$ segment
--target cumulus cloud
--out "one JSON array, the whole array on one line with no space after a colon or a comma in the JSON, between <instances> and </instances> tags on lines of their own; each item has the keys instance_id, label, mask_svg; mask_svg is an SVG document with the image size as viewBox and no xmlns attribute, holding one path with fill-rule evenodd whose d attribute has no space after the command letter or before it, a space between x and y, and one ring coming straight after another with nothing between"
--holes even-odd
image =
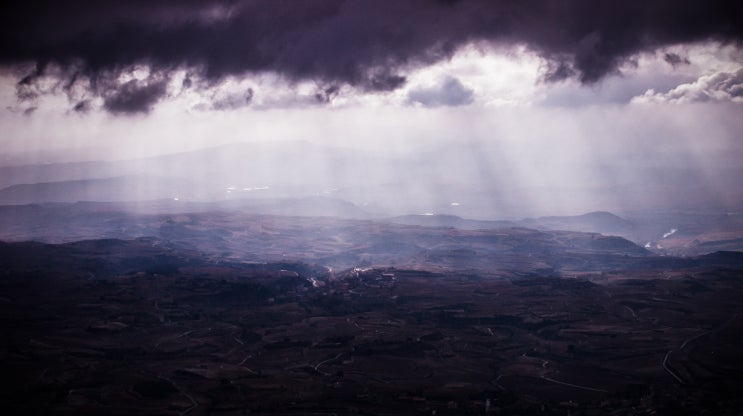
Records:
<instances>
[{"instance_id":1,"label":"cumulus cloud","mask_svg":"<svg viewBox=\"0 0 743 416\"><path fill-rule=\"evenodd\" d=\"M457 106L466 105L472 103L474 99L474 90L465 86L456 78L452 77L445 77L439 84L432 87L421 87L413 89L408 93L409 102L418 103L426 107Z\"/></svg>"},{"instance_id":2,"label":"cumulus cloud","mask_svg":"<svg viewBox=\"0 0 743 416\"><path fill-rule=\"evenodd\" d=\"M271 0L186 0L180 1L46 0L32 1L8 0L0 8L0 33L5 45L0 50L0 65L36 64L35 69L21 82L32 83L52 67L59 67L67 81L88 78L92 95L102 96L109 104L104 108L125 113L150 108L165 95L157 81L134 85L127 82L112 84L123 91L118 95L104 97L107 88L95 88L101 78L111 79L137 65L148 66L155 75L185 69L211 86L227 78L258 72L274 72L292 82L313 81L325 85L349 85L363 92L390 91L404 86L408 69L449 59L461 46L477 41L501 45L522 44L548 61L544 78L548 82L572 77L585 84L592 84L617 71L636 54L676 44L708 40L738 43L743 37L743 4L729 0L647 0L641 3L586 0L554 1L510 1L466 0L454 1L408 0L380 3L375 0L312 0L297 2L278 2ZM668 56L667 61L673 65L683 64L683 57Z\"/></svg>"},{"instance_id":3,"label":"cumulus cloud","mask_svg":"<svg viewBox=\"0 0 743 416\"><path fill-rule=\"evenodd\" d=\"M211 109L219 110L236 109L250 105L254 96L254 88L249 87L243 91L230 93L225 93L217 95L211 100Z\"/></svg>"},{"instance_id":4,"label":"cumulus cloud","mask_svg":"<svg viewBox=\"0 0 743 416\"><path fill-rule=\"evenodd\" d=\"M743 67L735 72L719 72L701 77L694 82L690 83L682 84L664 93L651 89L647 91L642 95L634 98L632 102L663 102L678 103L701 102L730 102L743 103Z\"/></svg>"}]
</instances>

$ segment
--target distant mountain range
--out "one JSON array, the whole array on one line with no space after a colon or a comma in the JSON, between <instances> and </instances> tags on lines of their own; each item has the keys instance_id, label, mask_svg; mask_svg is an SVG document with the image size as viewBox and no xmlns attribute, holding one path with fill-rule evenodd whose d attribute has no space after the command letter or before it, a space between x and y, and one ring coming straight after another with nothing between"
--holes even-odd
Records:
<instances>
[{"instance_id":1,"label":"distant mountain range","mask_svg":"<svg viewBox=\"0 0 743 416\"><path fill-rule=\"evenodd\" d=\"M322 146L303 141L290 142L274 142L238 143L180 153L130 160L64 163L0 167L0 188L14 185L127 177L137 175L145 177L165 177L186 179L196 187L193 197L219 199L229 186L237 189L289 183L326 185L336 183L340 186L360 181L364 175L386 180L393 180L388 168L394 161L356 150Z\"/></svg>"},{"instance_id":2,"label":"distant mountain range","mask_svg":"<svg viewBox=\"0 0 743 416\"><path fill-rule=\"evenodd\" d=\"M430 227L450 227L462 230L490 230L502 228L524 228L540 230L569 230L622 237L657 253L672 255L697 255L719 250L743 250L743 216L734 203L728 210L726 203L743 200L740 181L734 184L735 168L714 179L714 188L690 171L649 169L634 176L649 178L647 182L633 185L618 181L612 186L600 186L590 181L549 186L521 184L507 163L493 163L498 153L485 147L454 146L401 156L296 141L286 142L238 143L179 153L132 160L48 164L0 167L0 206L35 204L90 202L98 209L118 209L124 212L172 213L223 210L262 215L345 218ZM589 212L581 215L556 215L563 212ZM56 207L50 216L69 209ZM0 219L8 227L13 220Z\"/></svg>"},{"instance_id":3,"label":"distant mountain range","mask_svg":"<svg viewBox=\"0 0 743 416\"><path fill-rule=\"evenodd\" d=\"M576 216L556 216L532 218L509 221L502 220L497 221L465 219L454 215L428 215L424 214L418 215L408 215L389 218L390 222L402 224L428 226L451 227L462 229L494 229L506 227L521 227L542 230L565 230L600 233L610 235L631 235L637 227L635 223L608 212L599 211Z\"/></svg>"},{"instance_id":4,"label":"distant mountain range","mask_svg":"<svg viewBox=\"0 0 743 416\"><path fill-rule=\"evenodd\" d=\"M491 146L455 146L404 155L319 145L305 141L236 143L192 151L131 160L63 163L0 167L0 204L36 203L85 200L100 201L128 201L169 198L207 202L241 199L327 197L346 200L364 210L391 216L426 212L487 220L520 218L606 210L617 212L646 209L685 209L695 211L712 208L738 207L743 199L743 188L738 180L743 174L743 169L723 168L715 177L703 178L688 170L647 168L632 172L631 179L618 170L603 166L593 167L560 167L562 173L554 178L531 178L519 174L516 161L502 160L503 156ZM550 228L562 227L597 230L604 232L625 232L629 224L614 220L594 218L574 218L568 225L562 217L552 218L543 217L537 222ZM612 175L613 181L597 181L584 173L598 170ZM460 222L458 226L466 228L480 225Z\"/></svg>"},{"instance_id":5,"label":"distant mountain range","mask_svg":"<svg viewBox=\"0 0 743 416\"><path fill-rule=\"evenodd\" d=\"M64 235L78 235L85 238L160 235L149 226L142 228L140 222L131 220L131 215L170 215L218 212L288 217L372 220L381 224L397 224L422 227L446 227L459 230L492 230L515 228L549 231L571 231L622 237L657 253L684 256L704 254L720 250L743 251L743 217L734 214L650 213L637 213L629 220L603 210L575 216L557 216L530 218L517 220L478 220L443 214L408 215L391 217L342 199L325 196L311 196L295 198L270 196L247 198L240 197L214 202L201 202L178 198L177 194L190 186L186 181L165 178L124 177L85 181L75 181L13 186L0 191L0 197L16 204L0 206L0 239L28 236L45 241L70 241ZM131 201L121 197L122 193L139 195L143 200ZM41 196L52 203L37 204L34 200Z\"/></svg>"},{"instance_id":6,"label":"distant mountain range","mask_svg":"<svg viewBox=\"0 0 743 416\"><path fill-rule=\"evenodd\" d=\"M0 190L0 200L4 204L28 204L35 203L93 201L99 202L126 201L143 201L167 198L175 198L188 192L191 188L190 182L184 179L152 176L135 175L100 179L88 179L13 185Z\"/></svg>"}]
</instances>

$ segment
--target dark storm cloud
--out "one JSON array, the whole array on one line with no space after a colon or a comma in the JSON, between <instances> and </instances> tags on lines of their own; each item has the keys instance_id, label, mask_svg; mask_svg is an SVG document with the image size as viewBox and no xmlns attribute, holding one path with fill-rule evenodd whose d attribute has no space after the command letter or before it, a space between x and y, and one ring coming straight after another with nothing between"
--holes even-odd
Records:
<instances>
[{"instance_id":1,"label":"dark storm cloud","mask_svg":"<svg viewBox=\"0 0 743 416\"><path fill-rule=\"evenodd\" d=\"M277 72L291 81L312 80L327 85L348 84L365 91L389 91L404 85L406 68L433 63L449 57L461 46L474 40L500 44L523 44L549 61L544 78L549 81L575 77L584 83L593 83L614 72L635 54L674 44L706 40L740 43L743 31L743 7L739 1L648 0L644 1L558 0L489 1L481 0L442 1L426 0L375 1L371 0L308 0L304 1L250 0L109 1L101 0L40 1L27 0L6 2L0 8L0 64L36 63L29 83L53 64L69 72L94 79L104 73L108 78L135 65L148 65L158 74L184 68L213 86L227 76L266 71ZM149 108L156 100L157 88L120 85L130 102L142 104L130 106L125 98L112 97L107 108L134 109ZM96 82L91 83L92 93L99 95L111 85L96 91Z\"/></svg>"},{"instance_id":2,"label":"dark storm cloud","mask_svg":"<svg viewBox=\"0 0 743 416\"><path fill-rule=\"evenodd\" d=\"M78 113L86 113L90 111L91 109L91 105L90 100L84 100L76 103L73 107L73 111L77 112Z\"/></svg>"},{"instance_id":3,"label":"dark storm cloud","mask_svg":"<svg viewBox=\"0 0 743 416\"><path fill-rule=\"evenodd\" d=\"M677 54L673 53L664 53L663 59L674 68L681 65L688 65L692 62L686 57L683 57Z\"/></svg>"},{"instance_id":4,"label":"dark storm cloud","mask_svg":"<svg viewBox=\"0 0 743 416\"><path fill-rule=\"evenodd\" d=\"M148 113L152 108L154 104L164 96L166 89L166 81L159 81L152 83L144 83L136 80L132 80L122 84L119 88L113 90L104 97L104 108L112 113L119 114L125 114Z\"/></svg>"},{"instance_id":5,"label":"dark storm cloud","mask_svg":"<svg viewBox=\"0 0 743 416\"><path fill-rule=\"evenodd\" d=\"M322 103L330 103L335 96L339 93L340 87L336 85L332 85L324 88L320 88L315 92L314 96L317 102Z\"/></svg>"}]
</instances>

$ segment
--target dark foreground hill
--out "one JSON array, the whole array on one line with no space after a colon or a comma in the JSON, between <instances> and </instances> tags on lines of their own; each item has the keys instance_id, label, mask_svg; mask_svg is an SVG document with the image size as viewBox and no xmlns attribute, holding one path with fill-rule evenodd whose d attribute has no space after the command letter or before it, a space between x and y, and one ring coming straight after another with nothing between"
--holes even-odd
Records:
<instances>
[{"instance_id":1,"label":"dark foreground hill","mask_svg":"<svg viewBox=\"0 0 743 416\"><path fill-rule=\"evenodd\" d=\"M412 270L399 267L358 267L340 270L294 261L250 263L225 260L157 238L91 240L65 244L0 243L0 372L4 410L9 414L159 414L163 415L246 414L319 415L342 414L444 414L517 415L613 414L740 415L743 365L743 272L740 253L721 253L697 259L667 259L633 255L607 269L590 250L571 254L582 271L544 274L520 271L516 263L489 278L465 269ZM645 261L665 262L663 268L642 268ZM366 251L385 252L382 245ZM391 245L387 250L402 250L404 246ZM460 260L470 255L461 247Z\"/></svg>"}]
</instances>

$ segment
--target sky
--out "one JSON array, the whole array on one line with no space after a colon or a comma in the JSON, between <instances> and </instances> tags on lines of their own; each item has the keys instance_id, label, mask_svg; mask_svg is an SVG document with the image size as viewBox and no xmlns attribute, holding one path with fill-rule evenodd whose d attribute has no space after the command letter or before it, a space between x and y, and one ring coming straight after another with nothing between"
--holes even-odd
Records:
<instances>
[{"instance_id":1,"label":"sky","mask_svg":"<svg viewBox=\"0 0 743 416\"><path fill-rule=\"evenodd\" d=\"M688 171L719 187L712 194L725 194L743 157L743 6L737 1L650 0L639 2L592 1L370 0L243 1L143 1L72 0L66 1L9 1L0 6L0 98L2 102L0 147L4 164L59 161L127 159L245 141L288 142L304 140L323 145L361 149L367 152L400 155L429 152L435 165L437 157L475 147L483 150L489 163L508 165L516 186L541 188L578 180L583 187L642 181L651 170Z\"/></svg>"}]
</instances>

